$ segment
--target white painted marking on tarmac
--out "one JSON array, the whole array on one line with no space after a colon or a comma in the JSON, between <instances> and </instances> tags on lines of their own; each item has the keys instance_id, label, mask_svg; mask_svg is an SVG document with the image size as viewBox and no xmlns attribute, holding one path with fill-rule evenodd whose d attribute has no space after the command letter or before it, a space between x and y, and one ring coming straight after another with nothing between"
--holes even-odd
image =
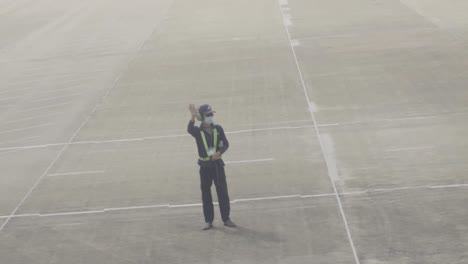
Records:
<instances>
[{"instance_id":1,"label":"white painted marking on tarmac","mask_svg":"<svg viewBox=\"0 0 468 264\"><path fill-rule=\"evenodd\" d=\"M409 187L404 187L386 188L379 188L367 191L365 192L389 192L396 191L409 190L416 189L427 188L430 186L407 186Z\"/></svg>"},{"instance_id":2,"label":"white painted marking on tarmac","mask_svg":"<svg viewBox=\"0 0 468 264\"><path fill-rule=\"evenodd\" d=\"M295 47L302 45L301 44L299 40L297 39L293 39L295 40L292 40L291 44Z\"/></svg>"},{"instance_id":3,"label":"white painted marking on tarmac","mask_svg":"<svg viewBox=\"0 0 468 264\"><path fill-rule=\"evenodd\" d=\"M0 150L11 150L18 149L16 150L22 149L27 150L25 149L30 149L43 148L59 146L70 145L74 145L74 143L69 144L65 143L51 143L53 144L35 145L28 146L14 147L8 147L0 148Z\"/></svg>"},{"instance_id":4,"label":"white painted marking on tarmac","mask_svg":"<svg viewBox=\"0 0 468 264\"><path fill-rule=\"evenodd\" d=\"M399 118L378 119L363 121L352 121L335 123L323 124L319 124L318 127L336 126L343 125L364 124L372 123L387 122L408 121L424 119L429 119L445 117L449 116L468 115L468 112L461 112L457 113L452 113L440 115L439 115L418 116Z\"/></svg>"},{"instance_id":5,"label":"white painted marking on tarmac","mask_svg":"<svg viewBox=\"0 0 468 264\"><path fill-rule=\"evenodd\" d=\"M454 184L450 185L446 185L434 186L429 186L429 188L434 189L449 188L453 188L468 187L468 184Z\"/></svg>"},{"instance_id":6,"label":"white painted marking on tarmac","mask_svg":"<svg viewBox=\"0 0 468 264\"><path fill-rule=\"evenodd\" d=\"M81 130L91 117L92 113L87 116L87 117L81 124L74 134L70 137L69 141L65 144L54 159L42 174L36 181L23 198L15 208L10 215L14 215L28 198L34 190L48 173L52 167L59 159L70 144L76 137ZM130 59L127 64L127 68L134 60L141 51L147 42L158 28L160 24L156 24L155 28L143 42L139 48ZM104 101L111 91L116 85L116 83L120 80L123 75L125 71L121 71L121 73L113 80L112 84L100 101ZM0 227L0 233L12 218L9 216ZM166 12L172 7L174 1L171 1L170 5L167 7Z\"/></svg>"},{"instance_id":7,"label":"white painted marking on tarmac","mask_svg":"<svg viewBox=\"0 0 468 264\"><path fill-rule=\"evenodd\" d=\"M402 151L415 150L428 149L432 149L436 147L434 146L421 146L419 147L414 147L402 148L388 149L384 151L389 152L393 152Z\"/></svg>"},{"instance_id":8,"label":"white painted marking on tarmac","mask_svg":"<svg viewBox=\"0 0 468 264\"><path fill-rule=\"evenodd\" d=\"M283 14L283 22L286 27L292 26L293 25L292 20L292 19L291 15L287 14Z\"/></svg>"},{"instance_id":9,"label":"white painted marking on tarmac","mask_svg":"<svg viewBox=\"0 0 468 264\"><path fill-rule=\"evenodd\" d=\"M308 195L302 195L299 197L304 198L317 198L322 197L335 196L335 193L326 193L324 194Z\"/></svg>"},{"instance_id":10,"label":"white painted marking on tarmac","mask_svg":"<svg viewBox=\"0 0 468 264\"><path fill-rule=\"evenodd\" d=\"M255 129L251 129L232 131L226 131L226 134L250 133L254 132L269 131L280 130L299 129L320 127L337 126L351 124L367 123L378 122L386 122L427 118L434 118L455 115L468 115L468 113L454 113L450 114L442 115L427 116L411 117L407 118L387 119L382 119L367 121L359 121L347 122L324 124L311 125L299 126L287 126L264 128ZM53 143L37 145L21 146L14 147L0 148L0 150L27 149L43 148L59 146L68 145L95 144L97 144L127 142L148 140L152 140L168 138L187 137L190 135L184 134L175 134L177 135L157 136L151 136L139 138L132 138L109 140L100 140L80 141L68 143ZM301 122L304 120L299 120L296 122ZM38 118L43 116L37 116Z\"/></svg>"},{"instance_id":11,"label":"white painted marking on tarmac","mask_svg":"<svg viewBox=\"0 0 468 264\"><path fill-rule=\"evenodd\" d=\"M253 132L268 131L280 130L297 129L308 128L312 128L315 126L311 125L308 125L304 126L289 126L277 127L269 128L251 129L234 131L230 131L224 132L227 134L249 133Z\"/></svg>"},{"instance_id":12,"label":"white painted marking on tarmac","mask_svg":"<svg viewBox=\"0 0 468 264\"><path fill-rule=\"evenodd\" d=\"M171 208L178 208L189 207L202 206L202 203L193 203L191 204L186 204L170 205L167 207ZM213 204L217 204L219 203L215 203Z\"/></svg>"},{"instance_id":13,"label":"white painted marking on tarmac","mask_svg":"<svg viewBox=\"0 0 468 264\"><path fill-rule=\"evenodd\" d=\"M118 211L133 210L146 209L161 208L168 207L171 205L167 204L164 204L160 205L154 205L138 206L116 207L118 208L105 208L104 210L105 212L112 211Z\"/></svg>"},{"instance_id":14,"label":"white painted marking on tarmac","mask_svg":"<svg viewBox=\"0 0 468 264\"><path fill-rule=\"evenodd\" d=\"M22 146L4 148L0 148L0 150L21 149L29 149L42 148L67 145L96 144L127 142L149 140L168 138L187 137L187 134L176 134L178 135L156 136L152 136L140 138L133 138L110 140L102 140L80 141L69 143L51 143L38 145ZM442 115L426 116L412 117L406 118L386 119L382 119L367 121L357 121L336 123L322 124L317 124L316 127L324 127L345 125L352 124L368 123L379 122L386 122L406 120L419 119L433 118L456 115L468 115L468 111L467 113L455 113ZM304 126L287 126L266 128L252 129L233 131L226 131L226 134L251 133L254 132L268 131L281 130L296 129L311 128L315 128L315 125L306 125ZM33 118L37 118L45 116L43 114L42 116L30 117ZM49 115L60 114L58 113L53 113ZM277 122L280 123L291 123L289 122ZM298 120L297 122L302 122L302 120Z\"/></svg>"},{"instance_id":15,"label":"white painted marking on tarmac","mask_svg":"<svg viewBox=\"0 0 468 264\"><path fill-rule=\"evenodd\" d=\"M78 141L67 143L54 143L38 145L11 147L0 148L0 150L29 149L43 148L59 146L70 145L95 144L103 144L112 143L129 142L149 140L153 140L169 138L190 137L190 135L186 134L177 134L175 135L157 136L153 136L138 138L132 138L109 140L98 140L82 141ZM313 125L307 125L305 126L288 126L268 128L254 129L243 130L233 131L226 131L225 134L231 134L248 133L266 131L283 130L294 129L313 128Z\"/></svg>"},{"instance_id":16,"label":"white painted marking on tarmac","mask_svg":"<svg viewBox=\"0 0 468 264\"><path fill-rule=\"evenodd\" d=\"M98 174L105 173L105 171L103 170L98 170L96 171L89 171L75 172L57 173L52 174L48 174L48 177L67 176L70 175L79 175L94 174Z\"/></svg>"},{"instance_id":17,"label":"white painted marking on tarmac","mask_svg":"<svg viewBox=\"0 0 468 264\"><path fill-rule=\"evenodd\" d=\"M35 214L24 214L12 215L0 216L0 219L17 218L30 217L37 217L41 215L37 213L33 213Z\"/></svg>"},{"instance_id":18,"label":"white painted marking on tarmac","mask_svg":"<svg viewBox=\"0 0 468 264\"><path fill-rule=\"evenodd\" d=\"M440 27L441 23L441 20L436 17L430 16L425 13L422 8L421 8L416 4L411 4L410 2L409 4L407 0L400 0L400 4L401 3L419 15L423 17L430 23L437 27Z\"/></svg>"},{"instance_id":19,"label":"white painted marking on tarmac","mask_svg":"<svg viewBox=\"0 0 468 264\"><path fill-rule=\"evenodd\" d=\"M309 106L310 105L309 111L311 111L315 113L318 112L318 107L314 102L310 102Z\"/></svg>"},{"instance_id":20,"label":"white painted marking on tarmac","mask_svg":"<svg viewBox=\"0 0 468 264\"><path fill-rule=\"evenodd\" d=\"M106 212L103 210L91 210L89 211L81 211L71 212L55 213L39 214L39 217L43 217L60 216L67 216L74 215L91 214L97 214Z\"/></svg>"},{"instance_id":21,"label":"white painted marking on tarmac","mask_svg":"<svg viewBox=\"0 0 468 264\"><path fill-rule=\"evenodd\" d=\"M342 195L355 195L366 194L382 192L392 192L410 190L432 189L436 189L457 188L461 188L468 187L468 184L452 184L450 185L429 185L413 186L409 186L390 188L383 188L371 189L362 191L350 192L344 192L340 194Z\"/></svg>"},{"instance_id":22,"label":"white painted marking on tarmac","mask_svg":"<svg viewBox=\"0 0 468 264\"><path fill-rule=\"evenodd\" d=\"M323 143L323 150L326 161L328 165L328 167L329 175L334 182L339 181L338 165L337 164L338 162L336 156L335 148L335 144L332 137L329 134L325 133L320 136L322 137L321 138Z\"/></svg>"},{"instance_id":23,"label":"white painted marking on tarmac","mask_svg":"<svg viewBox=\"0 0 468 264\"><path fill-rule=\"evenodd\" d=\"M300 198L301 195L284 195L282 196L274 196L264 197L252 198L236 199L231 202L232 203L242 202L251 201L255 201L272 200L281 199L296 198Z\"/></svg>"},{"instance_id":24,"label":"white painted marking on tarmac","mask_svg":"<svg viewBox=\"0 0 468 264\"><path fill-rule=\"evenodd\" d=\"M320 134L317 125L316 119L313 111L309 111L310 114L315 127L315 132L322 150L322 154L326 164L328 172L340 211L344 224L348 238L354 257L356 264L360 264L360 263L355 247L354 242L352 237L347 219L342 205L341 199L339 196L337 188L332 173L333 173L333 169L329 163L329 160L324 152L326 151ZM279 5L279 9L283 17L283 22L284 26L290 45L291 50L302 86L303 90L309 109L312 108L310 99L299 62L291 39L291 35L289 31L287 22L287 18Z\"/></svg>"},{"instance_id":25,"label":"white painted marking on tarmac","mask_svg":"<svg viewBox=\"0 0 468 264\"><path fill-rule=\"evenodd\" d=\"M27 217L44 217L65 216L89 214L99 214L116 211L141 210L147 209L168 208L173 208L196 207L203 205L200 203L189 203L187 204L161 204L151 205L135 206L119 207L107 208L100 210L87 210L67 212L62 212L41 214L39 213L11 215L0 216L0 219L18 218ZM454 184L450 185L435 185L413 186L390 188L383 188L366 190L362 191L342 192L337 194L341 196L356 195L369 194L383 192L390 192L421 189L433 189L456 188L463 188L468 187L468 184ZM265 201L283 199L288 199L299 198L303 199L336 196L336 193L324 193L320 194L302 195L298 194L290 195L273 196L249 198L241 198L232 200L231 203L253 202L258 201ZM215 201L214 204L218 204Z\"/></svg>"},{"instance_id":26,"label":"white painted marking on tarmac","mask_svg":"<svg viewBox=\"0 0 468 264\"><path fill-rule=\"evenodd\" d=\"M64 145L53 160L46 169L36 181L19 203L15 208L10 215L14 215L19 209L35 189L46 175L47 175L49 171L52 167L58 160L61 156L63 152L67 149L68 145ZM81 129L88 121L91 116L90 114L82 123L69 140L68 143L71 143L77 135ZM0 232L2 231L4 227L8 224L11 218L7 218L4 222L0 227Z\"/></svg>"},{"instance_id":27,"label":"white painted marking on tarmac","mask_svg":"<svg viewBox=\"0 0 468 264\"><path fill-rule=\"evenodd\" d=\"M342 124L343 123L330 123L328 124L319 124L316 126L321 127L325 127L334 126L338 126Z\"/></svg>"},{"instance_id":28,"label":"white painted marking on tarmac","mask_svg":"<svg viewBox=\"0 0 468 264\"><path fill-rule=\"evenodd\" d=\"M269 161L273 161L276 159L272 158L267 158L265 159L259 159L247 160L231 161L226 161L225 164L231 164L248 163L265 162Z\"/></svg>"}]
</instances>

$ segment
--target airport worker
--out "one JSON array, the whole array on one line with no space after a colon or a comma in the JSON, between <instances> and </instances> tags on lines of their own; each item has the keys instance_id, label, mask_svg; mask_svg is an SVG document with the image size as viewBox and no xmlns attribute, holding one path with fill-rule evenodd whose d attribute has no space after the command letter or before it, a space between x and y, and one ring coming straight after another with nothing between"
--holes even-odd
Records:
<instances>
[{"instance_id":1,"label":"airport worker","mask_svg":"<svg viewBox=\"0 0 468 264\"><path fill-rule=\"evenodd\" d=\"M216 188L222 221L226 227L237 227L230 219L230 203L225 172L222 157L229 147L229 143L222 127L218 124L214 124L213 120L214 112L210 106L206 104L200 106L197 111L196 106L190 103L189 108L191 115L191 120L189 121L187 130L195 139L198 150L198 161L202 195L203 209L205 224L202 230L208 230L213 227L214 213L211 191L213 181ZM195 119L201 121L200 126L195 126Z\"/></svg>"}]
</instances>

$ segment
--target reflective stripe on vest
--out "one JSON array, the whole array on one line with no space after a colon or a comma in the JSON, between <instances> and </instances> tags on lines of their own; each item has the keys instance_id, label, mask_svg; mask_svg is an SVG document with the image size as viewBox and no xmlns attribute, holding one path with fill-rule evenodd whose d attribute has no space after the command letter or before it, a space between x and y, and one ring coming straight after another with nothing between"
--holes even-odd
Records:
<instances>
[{"instance_id":1,"label":"reflective stripe on vest","mask_svg":"<svg viewBox=\"0 0 468 264\"><path fill-rule=\"evenodd\" d=\"M211 157L209 157L209 148L207 142L205 134L203 131L204 130L200 130L201 135L205 150L208 156L208 157L202 158L204 157L199 157L200 160L205 161L210 161L211 159ZM213 134L214 140L214 148L216 152L217 146L217 129L215 128L212 130L214 135Z\"/></svg>"}]
</instances>

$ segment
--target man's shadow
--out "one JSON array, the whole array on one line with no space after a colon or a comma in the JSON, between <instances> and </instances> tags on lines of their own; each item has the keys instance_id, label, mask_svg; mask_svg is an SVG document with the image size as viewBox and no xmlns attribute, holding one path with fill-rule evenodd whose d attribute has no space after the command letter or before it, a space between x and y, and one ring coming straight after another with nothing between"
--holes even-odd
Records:
<instances>
[{"instance_id":1,"label":"man's shadow","mask_svg":"<svg viewBox=\"0 0 468 264\"><path fill-rule=\"evenodd\" d=\"M238 226L235 228L224 227L216 228L217 231L225 233L234 236L240 237L247 240L249 242L259 242L259 241L271 243L280 243L284 241L278 234L272 231L268 232L269 231L261 231L241 226Z\"/></svg>"}]
</instances>

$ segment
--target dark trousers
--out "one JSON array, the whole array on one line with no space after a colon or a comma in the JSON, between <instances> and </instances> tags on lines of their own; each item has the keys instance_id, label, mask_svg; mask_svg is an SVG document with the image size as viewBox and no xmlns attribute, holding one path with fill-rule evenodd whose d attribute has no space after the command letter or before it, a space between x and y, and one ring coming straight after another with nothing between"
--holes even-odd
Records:
<instances>
[{"instance_id":1,"label":"dark trousers","mask_svg":"<svg viewBox=\"0 0 468 264\"><path fill-rule=\"evenodd\" d=\"M217 164L212 167L206 167L204 166L200 167L200 176L202 196L204 217L205 217L205 222L212 223L214 219L214 209L212 200L211 187L213 182L214 182L216 189L222 220L225 221L229 219L230 209L230 202L228 193L227 184L224 168L222 165Z\"/></svg>"}]
</instances>

